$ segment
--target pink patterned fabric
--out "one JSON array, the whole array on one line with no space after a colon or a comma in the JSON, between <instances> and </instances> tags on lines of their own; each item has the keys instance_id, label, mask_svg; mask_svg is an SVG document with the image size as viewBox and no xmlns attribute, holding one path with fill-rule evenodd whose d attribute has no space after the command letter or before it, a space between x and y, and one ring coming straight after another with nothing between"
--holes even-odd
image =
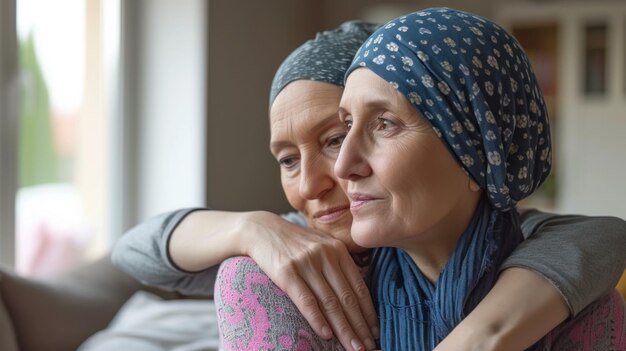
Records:
<instances>
[{"instance_id":1,"label":"pink patterned fabric","mask_svg":"<svg viewBox=\"0 0 626 351\"><path fill-rule=\"evenodd\" d=\"M335 339L327 341L318 337L287 295L272 282L250 257L234 257L223 262L218 273L215 289L215 299L221 340L225 350L237 351L262 350L295 350L299 351L322 350L344 350ZM626 351L626 326L625 303L618 291L612 293L599 299L580 312L576 317L561 324L543 338L544 351Z\"/></svg>"},{"instance_id":2,"label":"pink patterned fabric","mask_svg":"<svg viewBox=\"0 0 626 351\"><path fill-rule=\"evenodd\" d=\"M574 318L563 323L545 337L544 350L565 351L626 351L626 332L625 303L620 293L614 290L611 294L604 296L587 307Z\"/></svg>"},{"instance_id":3,"label":"pink patterned fabric","mask_svg":"<svg viewBox=\"0 0 626 351\"><path fill-rule=\"evenodd\" d=\"M215 301L222 344L225 350L295 350L300 351L323 350L344 350L336 340L327 341L318 337L286 294L272 283L269 278L265 275L250 257L236 257L227 260L221 264L215 287Z\"/></svg>"}]
</instances>

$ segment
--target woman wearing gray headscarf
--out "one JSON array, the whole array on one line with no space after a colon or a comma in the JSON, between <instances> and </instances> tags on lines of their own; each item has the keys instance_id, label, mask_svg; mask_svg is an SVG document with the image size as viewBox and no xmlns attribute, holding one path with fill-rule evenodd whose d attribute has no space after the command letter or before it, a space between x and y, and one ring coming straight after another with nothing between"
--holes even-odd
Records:
<instances>
[{"instance_id":1,"label":"woman wearing gray headscarf","mask_svg":"<svg viewBox=\"0 0 626 351\"><path fill-rule=\"evenodd\" d=\"M315 338L316 333L326 339L335 334L345 349L370 348L378 323L358 268L367 265L370 256L351 241L349 231L351 220L349 203L332 171L345 131L336 114L343 85L343 77L358 47L374 29L374 25L351 22L333 31L323 32L296 50L284 62L275 77L270 98L272 135L271 148L280 165L283 188L289 201L298 212L281 217L265 212L234 213L203 210L183 210L162 216L137 227L117 244L114 253L114 261L134 276L149 284L189 293L212 293L217 265L229 256L248 255L255 261L238 258L225 263L216 299L222 308L222 331L226 348L245 350L271 348L296 349L300 346L316 345L318 349L340 348L339 342ZM467 346L490 340L487 333L478 333L475 327L488 327L501 322L501 314L492 319L494 308L511 303L507 327L515 334L515 323L530 322L541 308L560 308L561 313L559 321L578 311L597 296L613 286L620 272L597 278L581 269L574 273L541 269L552 264L555 258L541 250L547 249L589 253L607 249L607 241L615 242L625 227L620 220L577 217L564 218L533 212L523 218L527 235L536 232L527 243L528 249L522 248L510 258L510 267L521 266L540 273L561 286L558 292L548 281L529 271L513 268L505 271L491 301L476 308L475 323L466 325L451 339ZM594 262L596 268L605 269L618 258L608 254L605 261ZM602 248L588 245L590 231L603 235L597 241ZM537 310L516 308L524 298ZM592 289L580 289L588 279L598 279ZM540 301L533 297L534 292L544 292ZM568 238L585 239L585 245ZM517 287L516 294L511 296L508 289ZM283 334L279 327L289 328Z\"/></svg>"}]
</instances>

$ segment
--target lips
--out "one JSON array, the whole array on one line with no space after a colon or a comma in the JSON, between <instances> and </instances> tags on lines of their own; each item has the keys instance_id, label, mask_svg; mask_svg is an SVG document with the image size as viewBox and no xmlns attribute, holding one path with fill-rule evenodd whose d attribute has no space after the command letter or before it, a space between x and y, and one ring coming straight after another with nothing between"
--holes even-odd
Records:
<instances>
[{"instance_id":1,"label":"lips","mask_svg":"<svg viewBox=\"0 0 626 351\"><path fill-rule=\"evenodd\" d=\"M372 202L373 201L378 200L378 198L368 194L358 193L349 193L349 197L351 201L350 208L351 211L354 211Z\"/></svg>"},{"instance_id":2,"label":"lips","mask_svg":"<svg viewBox=\"0 0 626 351\"><path fill-rule=\"evenodd\" d=\"M337 220L342 217L349 212L350 208L349 206L340 206L338 207L334 207L326 210L322 210L315 213L313 217L319 222L324 223L331 223Z\"/></svg>"}]
</instances>

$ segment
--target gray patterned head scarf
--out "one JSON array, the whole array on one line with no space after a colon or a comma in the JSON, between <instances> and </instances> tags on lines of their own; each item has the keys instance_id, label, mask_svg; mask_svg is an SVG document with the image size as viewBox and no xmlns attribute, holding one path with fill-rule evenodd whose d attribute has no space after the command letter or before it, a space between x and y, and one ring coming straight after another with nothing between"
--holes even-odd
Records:
<instances>
[{"instance_id":1,"label":"gray patterned head scarf","mask_svg":"<svg viewBox=\"0 0 626 351\"><path fill-rule=\"evenodd\" d=\"M343 87L344 76L355 54L361 45L379 25L365 22L350 21L346 22L336 29L318 33L315 38L306 42L290 54L283 62L276 73L272 83L270 95L270 108L279 93L290 83L297 80L308 80L324 82Z\"/></svg>"}]
</instances>

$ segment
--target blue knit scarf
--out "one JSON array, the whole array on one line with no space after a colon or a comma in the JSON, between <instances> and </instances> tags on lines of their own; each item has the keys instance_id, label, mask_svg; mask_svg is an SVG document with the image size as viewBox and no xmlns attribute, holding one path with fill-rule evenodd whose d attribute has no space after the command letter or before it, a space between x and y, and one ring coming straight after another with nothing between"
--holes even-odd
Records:
<instances>
[{"instance_id":1,"label":"blue knit scarf","mask_svg":"<svg viewBox=\"0 0 626 351\"><path fill-rule=\"evenodd\" d=\"M460 238L456 248L440 275L435 285L431 284L405 251L395 248L380 248L375 251L372 265L368 275L368 283L373 287L372 294L379 316L381 332L381 346L383 350L431 350L446 337L485 296L492 289L497 277L498 267L523 238L518 226L519 216L515 210L499 213L483 198L471 223Z\"/></svg>"}]
</instances>

